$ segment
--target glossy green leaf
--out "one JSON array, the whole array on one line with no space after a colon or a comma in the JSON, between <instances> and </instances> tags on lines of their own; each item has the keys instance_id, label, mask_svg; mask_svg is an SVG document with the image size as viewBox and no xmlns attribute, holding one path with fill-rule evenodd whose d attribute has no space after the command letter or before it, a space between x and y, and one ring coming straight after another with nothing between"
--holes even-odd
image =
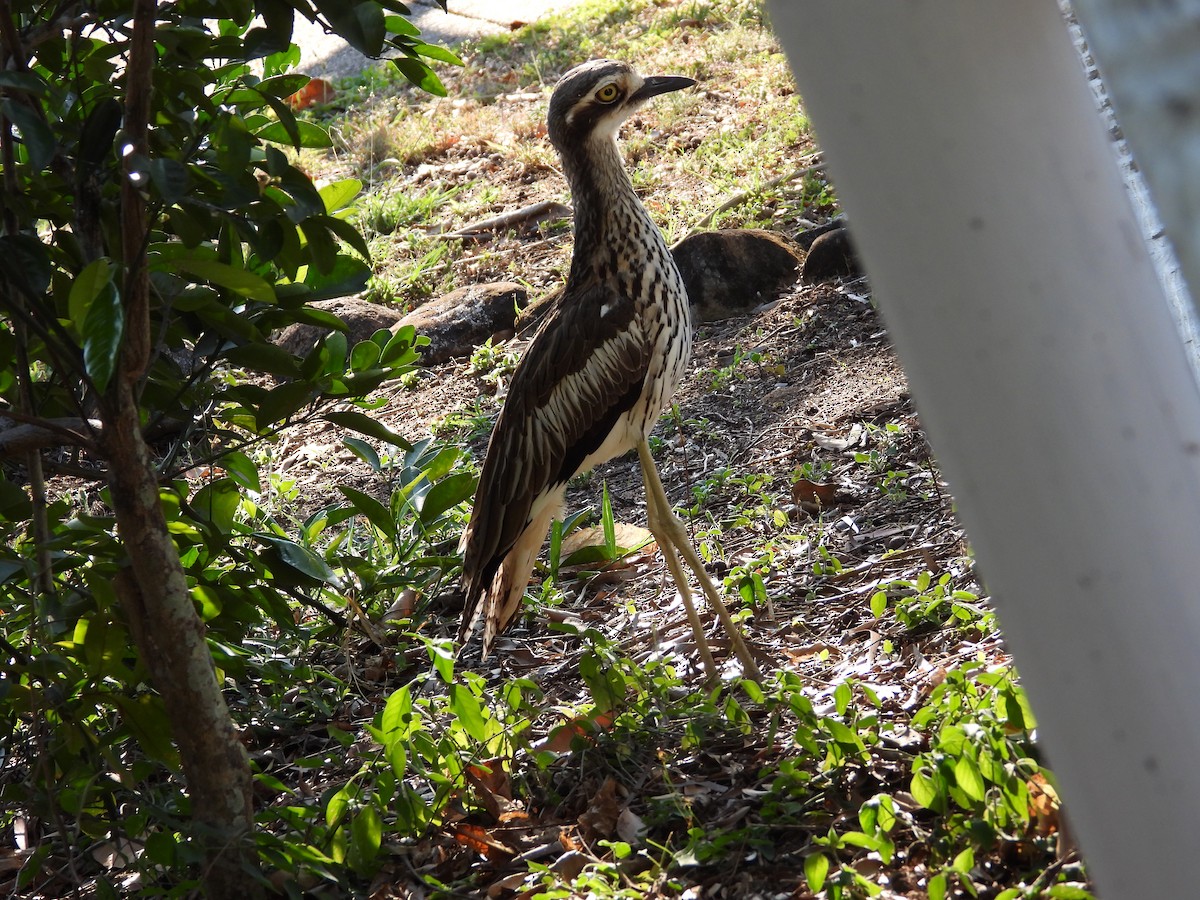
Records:
<instances>
[{"instance_id":1,"label":"glossy green leaf","mask_svg":"<svg viewBox=\"0 0 1200 900\"><path fill-rule=\"evenodd\" d=\"M48 91L48 86L45 81L34 72L30 71L19 71L5 70L0 72L0 87L14 92L22 92L42 95Z\"/></svg>"},{"instance_id":2,"label":"glossy green leaf","mask_svg":"<svg viewBox=\"0 0 1200 900\"><path fill-rule=\"evenodd\" d=\"M405 36L414 37L420 34L420 30L403 16L395 15L385 15L385 25L389 33Z\"/></svg>"},{"instance_id":3,"label":"glossy green leaf","mask_svg":"<svg viewBox=\"0 0 1200 900\"><path fill-rule=\"evenodd\" d=\"M397 537L397 525L388 508L374 498L362 492L344 485L339 485L338 489L371 524L393 540Z\"/></svg>"},{"instance_id":4,"label":"glossy green leaf","mask_svg":"<svg viewBox=\"0 0 1200 900\"><path fill-rule=\"evenodd\" d=\"M603 713L614 709L623 699L625 691L624 681L616 669L608 665L594 653L587 651L580 660L579 667L580 675L587 684L597 711Z\"/></svg>"},{"instance_id":5,"label":"glossy green leaf","mask_svg":"<svg viewBox=\"0 0 1200 900\"><path fill-rule=\"evenodd\" d=\"M90 304L82 329L83 353L85 369L97 391L105 392L115 372L120 353L124 327L124 310L116 287L110 281L98 293Z\"/></svg>"},{"instance_id":6,"label":"glossy green leaf","mask_svg":"<svg viewBox=\"0 0 1200 900\"><path fill-rule=\"evenodd\" d=\"M461 472L443 478L432 486L419 504L420 520L428 525L452 507L471 498L475 490L477 479L473 473Z\"/></svg>"},{"instance_id":7,"label":"glossy green leaf","mask_svg":"<svg viewBox=\"0 0 1200 900\"><path fill-rule=\"evenodd\" d=\"M194 214L192 210L177 206L173 206L167 213L167 219L171 230L183 243L185 247L194 248L201 244L208 237L208 230L205 223L201 222Z\"/></svg>"},{"instance_id":8,"label":"glossy green leaf","mask_svg":"<svg viewBox=\"0 0 1200 900\"><path fill-rule=\"evenodd\" d=\"M307 149L326 149L333 146L333 141L327 130L309 120L295 120L295 138L283 123L276 121L258 130L255 134L261 140Z\"/></svg>"},{"instance_id":9,"label":"glossy green leaf","mask_svg":"<svg viewBox=\"0 0 1200 900\"><path fill-rule=\"evenodd\" d=\"M855 731L839 720L827 717L822 719L822 724L828 731L833 739L840 744L849 745L858 745L859 739Z\"/></svg>"},{"instance_id":10,"label":"glossy green leaf","mask_svg":"<svg viewBox=\"0 0 1200 900\"><path fill-rule=\"evenodd\" d=\"M983 802L986 789L978 764L972 756L965 754L957 759L954 766L955 782L972 801Z\"/></svg>"},{"instance_id":11,"label":"glossy green leaf","mask_svg":"<svg viewBox=\"0 0 1200 900\"><path fill-rule=\"evenodd\" d=\"M1069 884L1064 883L1053 885L1046 889L1044 896L1053 900L1095 900L1095 896L1078 884Z\"/></svg>"},{"instance_id":12,"label":"glossy green leaf","mask_svg":"<svg viewBox=\"0 0 1200 900\"><path fill-rule=\"evenodd\" d=\"M202 520L212 525L219 533L226 534L232 532L234 521L241 502L241 495L239 487L231 478L221 478L204 485L196 491L189 503Z\"/></svg>"},{"instance_id":13,"label":"glossy green leaf","mask_svg":"<svg viewBox=\"0 0 1200 900\"><path fill-rule=\"evenodd\" d=\"M841 682L835 689L833 695L836 709L839 715L845 716L852 699L852 688L847 682Z\"/></svg>"},{"instance_id":14,"label":"glossy green leaf","mask_svg":"<svg viewBox=\"0 0 1200 900\"><path fill-rule=\"evenodd\" d=\"M338 255L338 248L330 230L325 222L325 217L309 217L300 221L300 226L306 238L308 247L317 270L323 274L328 274L333 271Z\"/></svg>"},{"instance_id":15,"label":"glossy green leaf","mask_svg":"<svg viewBox=\"0 0 1200 900\"><path fill-rule=\"evenodd\" d=\"M0 111L18 127L21 141L25 148L30 166L35 170L40 170L46 167L54 156L57 144L54 134L43 115L30 106L11 99L5 99L0 104Z\"/></svg>"},{"instance_id":16,"label":"glossy green leaf","mask_svg":"<svg viewBox=\"0 0 1200 900\"><path fill-rule=\"evenodd\" d=\"M272 174L278 179L278 188L293 200L293 206L288 209L288 217L296 223L307 217L325 215L324 202L311 179L306 173L292 165L288 164Z\"/></svg>"},{"instance_id":17,"label":"glossy green leaf","mask_svg":"<svg viewBox=\"0 0 1200 900\"><path fill-rule=\"evenodd\" d=\"M235 481L240 485L248 490L256 492L264 490L258 479L258 468L249 457L240 450L233 450L219 459L216 463Z\"/></svg>"},{"instance_id":18,"label":"glossy green leaf","mask_svg":"<svg viewBox=\"0 0 1200 900\"><path fill-rule=\"evenodd\" d=\"M350 845L348 858L352 867L358 872L367 872L377 856L381 846L382 836L382 822L378 811L374 805L368 804L361 809L352 821Z\"/></svg>"},{"instance_id":19,"label":"glossy green leaf","mask_svg":"<svg viewBox=\"0 0 1200 900\"><path fill-rule=\"evenodd\" d=\"M944 805L938 789L938 784L931 770L927 768L922 768L915 771L910 784L910 791L917 802L925 808L936 810L941 809Z\"/></svg>"},{"instance_id":20,"label":"glossy green leaf","mask_svg":"<svg viewBox=\"0 0 1200 900\"><path fill-rule=\"evenodd\" d=\"M350 355L350 367L352 371L361 371L374 368L380 359L382 348L377 344L370 340L357 343L352 349Z\"/></svg>"},{"instance_id":21,"label":"glossy green leaf","mask_svg":"<svg viewBox=\"0 0 1200 900\"><path fill-rule=\"evenodd\" d=\"M73 280L68 297L68 317L78 333L82 335L88 314L95 299L105 287L112 283L115 267L107 257L101 257L88 264Z\"/></svg>"},{"instance_id":22,"label":"glossy green leaf","mask_svg":"<svg viewBox=\"0 0 1200 900\"><path fill-rule=\"evenodd\" d=\"M220 592L207 585L196 585L191 590L191 595L198 608L201 619L206 622L210 621L220 614L223 608Z\"/></svg>"},{"instance_id":23,"label":"glossy green leaf","mask_svg":"<svg viewBox=\"0 0 1200 900\"><path fill-rule=\"evenodd\" d=\"M363 234L349 222L342 219L330 216L315 217L330 233L349 245L365 259L369 260L371 256L369 246Z\"/></svg>"},{"instance_id":24,"label":"glossy green leaf","mask_svg":"<svg viewBox=\"0 0 1200 900\"><path fill-rule=\"evenodd\" d=\"M449 641L427 640L426 645L428 654L436 672L443 683L449 684L453 681L455 658L455 654Z\"/></svg>"},{"instance_id":25,"label":"glossy green leaf","mask_svg":"<svg viewBox=\"0 0 1200 900\"><path fill-rule=\"evenodd\" d=\"M276 552L280 561L297 573L313 580L337 586L341 585L341 580L325 562L312 551L290 540L273 535L260 533L255 535L256 539L267 545Z\"/></svg>"},{"instance_id":26,"label":"glossy green leaf","mask_svg":"<svg viewBox=\"0 0 1200 900\"><path fill-rule=\"evenodd\" d=\"M407 732L407 723L413 711L412 691L407 685L391 693L386 703L380 719L380 727L384 735L384 744L397 740Z\"/></svg>"},{"instance_id":27,"label":"glossy green leaf","mask_svg":"<svg viewBox=\"0 0 1200 900\"><path fill-rule=\"evenodd\" d=\"M346 178L321 186L318 190L324 202L326 211L331 214L349 206L362 190L363 184L358 178Z\"/></svg>"},{"instance_id":28,"label":"glossy green leaf","mask_svg":"<svg viewBox=\"0 0 1200 900\"><path fill-rule=\"evenodd\" d=\"M168 204L173 204L186 195L190 186L191 178L187 167L178 161L170 158L159 157L150 160L148 168L151 180L162 199Z\"/></svg>"},{"instance_id":29,"label":"glossy green leaf","mask_svg":"<svg viewBox=\"0 0 1200 900\"><path fill-rule=\"evenodd\" d=\"M396 432L374 419L361 412L353 411L337 411L326 413L324 419L340 426L383 441L406 450L412 450L412 444Z\"/></svg>"},{"instance_id":30,"label":"glossy green leaf","mask_svg":"<svg viewBox=\"0 0 1200 900\"><path fill-rule=\"evenodd\" d=\"M173 261L175 267L206 282L232 291L249 299L273 304L276 300L274 290L270 284L257 274L215 260L193 257L181 257Z\"/></svg>"},{"instance_id":31,"label":"glossy green leaf","mask_svg":"<svg viewBox=\"0 0 1200 900\"><path fill-rule=\"evenodd\" d=\"M328 826L335 827L343 824L348 815L353 792L352 785L346 785L332 795L326 805L325 816L325 821Z\"/></svg>"},{"instance_id":32,"label":"glossy green leaf","mask_svg":"<svg viewBox=\"0 0 1200 900\"><path fill-rule=\"evenodd\" d=\"M390 366L412 365L420 358L415 348L420 345L428 344L428 337L416 335L414 326L406 325L396 329L385 344L381 357L381 363Z\"/></svg>"},{"instance_id":33,"label":"glossy green leaf","mask_svg":"<svg viewBox=\"0 0 1200 900\"><path fill-rule=\"evenodd\" d=\"M480 701L471 692L460 685L452 683L449 687L448 709L454 714L458 722L472 739L482 743L491 737Z\"/></svg>"},{"instance_id":34,"label":"glossy green leaf","mask_svg":"<svg viewBox=\"0 0 1200 900\"><path fill-rule=\"evenodd\" d=\"M303 88L310 80L309 76L301 73L289 73L266 78L255 86L257 91L276 97L285 98L290 96Z\"/></svg>"},{"instance_id":35,"label":"glossy green leaf","mask_svg":"<svg viewBox=\"0 0 1200 900\"><path fill-rule=\"evenodd\" d=\"M458 66L463 66L464 62L460 57L447 47L423 43L419 43L410 48L412 52L420 56Z\"/></svg>"},{"instance_id":36,"label":"glossy green leaf","mask_svg":"<svg viewBox=\"0 0 1200 900\"><path fill-rule=\"evenodd\" d=\"M615 534L615 521L611 505L611 501L607 486L607 480L602 485L601 520L605 551L611 556L615 558L617 551L617 546Z\"/></svg>"},{"instance_id":37,"label":"glossy green leaf","mask_svg":"<svg viewBox=\"0 0 1200 900\"><path fill-rule=\"evenodd\" d=\"M448 95L446 89L432 68L423 62L412 57L403 56L395 58L391 61L407 80L421 89L436 96L443 97Z\"/></svg>"},{"instance_id":38,"label":"glossy green leaf","mask_svg":"<svg viewBox=\"0 0 1200 900\"><path fill-rule=\"evenodd\" d=\"M295 356L277 345L255 342L232 348L221 356L226 362L234 366L273 375L280 378L292 379L300 377L300 368Z\"/></svg>"},{"instance_id":39,"label":"glossy green leaf","mask_svg":"<svg viewBox=\"0 0 1200 900\"><path fill-rule=\"evenodd\" d=\"M957 872L965 874L969 873L975 864L975 857L973 849L968 847L958 853L951 864L950 868Z\"/></svg>"},{"instance_id":40,"label":"glossy green leaf","mask_svg":"<svg viewBox=\"0 0 1200 900\"><path fill-rule=\"evenodd\" d=\"M154 831L146 835L145 842L145 857L157 866L166 868L175 865L177 860L178 843L172 830Z\"/></svg>"},{"instance_id":41,"label":"glossy green leaf","mask_svg":"<svg viewBox=\"0 0 1200 900\"><path fill-rule=\"evenodd\" d=\"M804 863L804 870L805 878L810 890L815 894L821 892L826 880L830 866L829 858L824 853L813 853L806 857Z\"/></svg>"},{"instance_id":42,"label":"glossy green leaf","mask_svg":"<svg viewBox=\"0 0 1200 900\"><path fill-rule=\"evenodd\" d=\"M345 296L360 292L366 288L372 274L371 268L361 260L345 254L338 254L332 270L322 273L315 267L310 267L303 281L312 289L309 298L309 302Z\"/></svg>"},{"instance_id":43,"label":"glossy green leaf","mask_svg":"<svg viewBox=\"0 0 1200 900\"><path fill-rule=\"evenodd\" d=\"M385 18L382 6L372 0L314 0L315 4L328 19L334 30L363 55L377 59L381 54L386 33Z\"/></svg>"},{"instance_id":44,"label":"glossy green leaf","mask_svg":"<svg viewBox=\"0 0 1200 900\"><path fill-rule=\"evenodd\" d=\"M304 380L277 385L260 401L254 413L257 430L262 431L289 418L313 400L313 389Z\"/></svg>"},{"instance_id":45,"label":"glossy green leaf","mask_svg":"<svg viewBox=\"0 0 1200 900\"><path fill-rule=\"evenodd\" d=\"M377 472L383 471L383 463L378 453L372 445L360 439L352 437L345 437L342 442L359 458L368 464L372 471Z\"/></svg>"}]
</instances>

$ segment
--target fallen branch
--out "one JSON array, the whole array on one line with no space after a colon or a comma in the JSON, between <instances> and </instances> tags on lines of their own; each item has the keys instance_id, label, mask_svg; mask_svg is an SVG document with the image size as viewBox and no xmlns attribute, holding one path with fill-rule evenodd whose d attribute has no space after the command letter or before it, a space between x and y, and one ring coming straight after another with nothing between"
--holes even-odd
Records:
<instances>
[{"instance_id":1,"label":"fallen branch","mask_svg":"<svg viewBox=\"0 0 1200 900\"><path fill-rule=\"evenodd\" d=\"M439 239L479 240L489 234L501 231L524 223L554 216L565 216L571 213L571 208L557 201L541 201L482 220L465 225L459 230L433 236Z\"/></svg>"}]
</instances>

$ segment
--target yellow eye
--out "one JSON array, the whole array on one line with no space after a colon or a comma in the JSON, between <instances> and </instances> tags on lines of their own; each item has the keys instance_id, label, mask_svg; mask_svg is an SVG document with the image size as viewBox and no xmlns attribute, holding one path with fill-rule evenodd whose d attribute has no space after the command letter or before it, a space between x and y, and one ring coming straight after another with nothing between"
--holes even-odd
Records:
<instances>
[{"instance_id":1,"label":"yellow eye","mask_svg":"<svg viewBox=\"0 0 1200 900\"><path fill-rule=\"evenodd\" d=\"M616 100L619 94L618 89L615 84L607 84L598 90L595 95L596 99L604 103L610 103Z\"/></svg>"}]
</instances>

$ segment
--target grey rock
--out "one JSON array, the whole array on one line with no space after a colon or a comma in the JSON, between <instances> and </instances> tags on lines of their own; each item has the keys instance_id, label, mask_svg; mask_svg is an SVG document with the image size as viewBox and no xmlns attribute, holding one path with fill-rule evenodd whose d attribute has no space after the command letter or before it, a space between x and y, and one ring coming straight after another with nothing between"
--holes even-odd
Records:
<instances>
[{"instance_id":1,"label":"grey rock","mask_svg":"<svg viewBox=\"0 0 1200 900\"><path fill-rule=\"evenodd\" d=\"M527 301L527 292L523 286L508 281L460 288L422 306L402 318L392 326L392 332L411 324L418 334L430 338L430 344L423 349L420 362L424 365L435 365L454 357L467 356L478 346L493 335L513 329L518 308L523 308Z\"/></svg>"},{"instance_id":2,"label":"grey rock","mask_svg":"<svg viewBox=\"0 0 1200 900\"><path fill-rule=\"evenodd\" d=\"M847 227L845 216L838 216L822 224L808 228L794 236L795 243L807 252L818 237L835 230Z\"/></svg>"},{"instance_id":3,"label":"grey rock","mask_svg":"<svg viewBox=\"0 0 1200 900\"><path fill-rule=\"evenodd\" d=\"M703 232L688 237L673 248L674 257L683 277L690 301L699 320L705 322L744 314L795 282L803 254L793 243L775 233L754 229L733 229Z\"/></svg>"},{"instance_id":4,"label":"grey rock","mask_svg":"<svg viewBox=\"0 0 1200 900\"><path fill-rule=\"evenodd\" d=\"M394 307L371 303L356 296L315 302L310 306L332 313L342 319L347 325L347 342L351 347L361 341L369 339L377 330L390 328L403 314ZM273 340L276 345L298 356L304 356L314 348L320 339L327 334L327 329L307 324L293 324L282 330Z\"/></svg>"},{"instance_id":5,"label":"grey rock","mask_svg":"<svg viewBox=\"0 0 1200 900\"><path fill-rule=\"evenodd\" d=\"M839 227L828 231L816 237L813 241L806 256L801 273L801 282L807 284L813 284L838 278L853 278L862 274L862 269L847 228Z\"/></svg>"}]
</instances>

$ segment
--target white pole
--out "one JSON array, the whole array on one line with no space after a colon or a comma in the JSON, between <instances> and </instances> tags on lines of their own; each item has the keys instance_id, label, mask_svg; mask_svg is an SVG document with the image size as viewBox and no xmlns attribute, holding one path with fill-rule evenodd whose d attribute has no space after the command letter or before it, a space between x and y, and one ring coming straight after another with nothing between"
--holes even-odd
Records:
<instances>
[{"instance_id":1,"label":"white pole","mask_svg":"<svg viewBox=\"0 0 1200 900\"><path fill-rule=\"evenodd\" d=\"M1200 756L1200 395L1057 6L1039 0L867 2L863 0L772 1L770 7L881 306L1030 697L1092 875L1105 899L1196 897Z\"/></svg>"}]
</instances>

